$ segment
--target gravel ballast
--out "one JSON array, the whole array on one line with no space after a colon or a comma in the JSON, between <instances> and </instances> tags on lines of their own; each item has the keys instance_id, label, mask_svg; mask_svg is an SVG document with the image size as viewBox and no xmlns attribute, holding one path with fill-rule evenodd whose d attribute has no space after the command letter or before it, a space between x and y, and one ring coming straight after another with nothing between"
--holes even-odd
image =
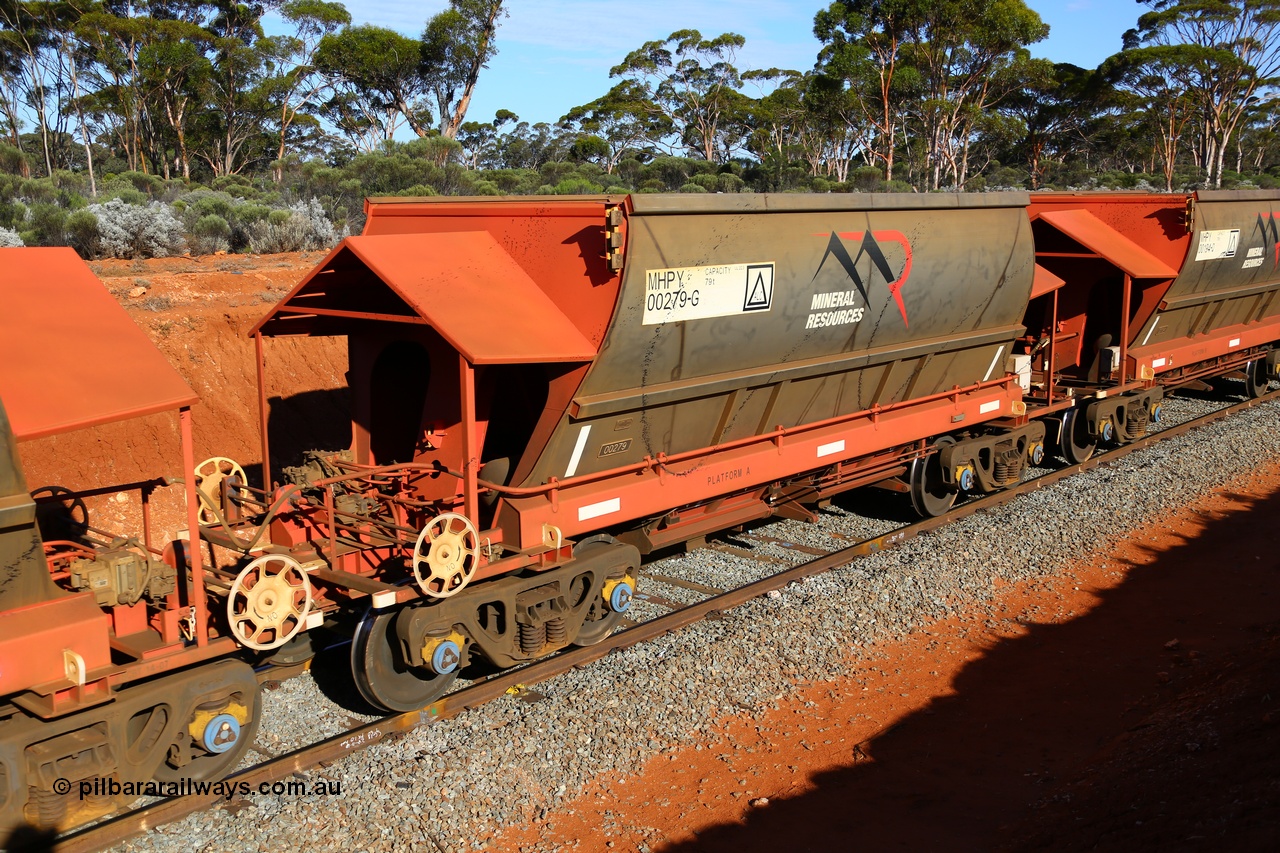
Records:
<instances>
[{"instance_id":1,"label":"gravel ballast","mask_svg":"<svg viewBox=\"0 0 1280 853\"><path fill-rule=\"evenodd\" d=\"M614 774L623 785L649 760L684 745L721 750L716 734L727 715L756 713L791 691L797 682L839 678L856 670L861 649L903 636L930 622L979 608L993 598L994 578L1011 583L1053 575L1083 556L1241 476L1273 463L1280 453L1280 403L1268 403L971 517L834 571L807 580L655 641L627 649L536 686L536 696L510 696L352 755L338 764L306 774L307 784L329 779L342 785L338 795L250 795L223 809L200 813L125 843L120 849L146 851L255 849L470 850L480 837L535 818L573 796L598 774ZM369 718L335 677L292 678L264 695L264 717L253 760L286 752ZM841 508L864 504L841 499L817 526L782 520L727 539L729 544L797 564L812 555L755 538L753 533L832 551L906 521L906 517L863 519ZM783 568L711 547L650 563L645 570L718 588L734 587ZM1223 403L1176 398L1166 405L1169 419L1178 422ZM654 582L652 592L678 602L698 598L688 589ZM631 616L641 620L667 611L640 600ZM337 666L345 657L340 649L316 665ZM606 827L617 819L606 813L599 818Z\"/></svg>"}]
</instances>

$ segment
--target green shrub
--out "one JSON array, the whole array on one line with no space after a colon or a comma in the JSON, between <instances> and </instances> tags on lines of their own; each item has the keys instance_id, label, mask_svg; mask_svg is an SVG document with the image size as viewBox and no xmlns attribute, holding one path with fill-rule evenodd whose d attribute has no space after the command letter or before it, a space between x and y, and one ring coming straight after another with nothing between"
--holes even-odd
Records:
<instances>
[{"instance_id":1,"label":"green shrub","mask_svg":"<svg viewBox=\"0 0 1280 853\"><path fill-rule=\"evenodd\" d=\"M505 194L503 190L496 184L490 180L482 179L475 182L473 189L476 195L489 196L500 196Z\"/></svg>"},{"instance_id":2,"label":"green shrub","mask_svg":"<svg viewBox=\"0 0 1280 853\"><path fill-rule=\"evenodd\" d=\"M879 190L883 181L883 174L880 168L872 166L865 166L855 169L850 173L848 182L859 192L874 192Z\"/></svg>"},{"instance_id":3,"label":"green shrub","mask_svg":"<svg viewBox=\"0 0 1280 853\"><path fill-rule=\"evenodd\" d=\"M146 174L136 171L126 171L115 177L131 184L135 189L149 198L158 195L164 191L164 182L159 176Z\"/></svg>"},{"instance_id":4,"label":"green shrub","mask_svg":"<svg viewBox=\"0 0 1280 853\"><path fill-rule=\"evenodd\" d=\"M691 181L686 183L679 187L678 192L683 193L707 193L707 189L701 185Z\"/></svg>"},{"instance_id":5,"label":"green shrub","mask_svg":"<svg viewBox=\"0 0 1280 853\"><path fill-rule=\"evenodd\" d=\"M0 172L15 175L20 175L29 170L29 160L26 154L17 148L6 143L0 143Z\"/></svg>"},{"instance_id":6,"label":"green shrub","mask_svg":"<svg viewBox=\"0 0 1280 853\"><path fill-rule=\"evenodd\" d=\"M204 216L215 215L227 221L233 221L236 217L237 200L225 192L201 189L184 194L179 200L185 202L187 207L184 217L190 228L197 221Z\"/></svg>"},{"instance_id":7,"label":"green shrub","mask_svg":"<svg viewBox=\"0 0 1280 853\"><path fill-rule=\"evenodd\" d=\"M82 258L90 259L98 256L100 237L98 218L93 213L86 209L80 209L73 212L67 216L64 226L68 242Z\"/></svg>"},{"instance_id":8,"label":"green shrub","mask_svg":"<svg viewBox=\"0 0 1280 853\"><path fill-rule=\"evenodd\" d=\"M0 227L15 230L27 220L28 208L21 201L13 200L11 201L0 201Z\"/></svg>"},{"instance_id":9,"label":"green shrub","mask_svg":"<svg viewBox=\"0 0 1280 853\"><path fill-rule=\"evenodd\" d=\"M733 172L722 171L717 177L715 188L715 192L726 193L739 193L747 191L748 187L746 181L737 174Z\"/></svg>"},{"instance_id":10,"label":"green shrub","mask_svg":"<svg viewBox=\"0 0 1280 853\"><path fill-rule=\"evenodd\" d=\"M192 252L199 254L210 254L229 251L232 228L224 217L211 213L200 217L188 230L189 242Z\"/></svg>"},{"instance_id":11,"label":"green shrub","mask_svg":"<svg viewBox=\"0 0 1280 853\"><path fill-rule=\"evenodd\" d=\"M67 244L65 227L67 215L62 208L52 203L41 203L32 206L27 227L24 231L24 240L28 245L51 246L61 246ZM28 234L34 236L34 240L26 238Z\"/></svg>"},{"instance_id":12,"label":"green shrub","mask_svg":"<svg viewBox=\"0 0 1280 853\"><path fill-rule=\"evenodd\" d=\"M553 192L558 195L574 195L597 194L601 193L603 189L600 185L581 177L570 177L562 180L555 185Z\"/></svg>"},{"instance_id":13,"label":"green shrub","mask_svg":"<svg viewBox=\"0 0 1280 853\"><path fill-rule=\"evenodd\" d=\"M717 190L719 175L704 173L692 176L688 183L697 185L707 192L716 192Z\"/></svg>"}]
</instances>

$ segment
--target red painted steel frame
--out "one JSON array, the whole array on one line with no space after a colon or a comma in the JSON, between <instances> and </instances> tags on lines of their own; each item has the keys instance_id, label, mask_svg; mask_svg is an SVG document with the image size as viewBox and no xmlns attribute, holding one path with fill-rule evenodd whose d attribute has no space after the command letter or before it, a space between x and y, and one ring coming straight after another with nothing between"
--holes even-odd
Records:
<instances>
[{"instance_id":1,"label":"red painted steel frame","mask_svg":"<svg viewBox=\"0 0 1280 853\"><path fill-rule=\"evenodd\" d=\"M1128 353L1136 372L1148 367L1156 375L1187 366L1272 343L1280 339L1280 316L1260 322L1236 325L1217 330L1210 334L1134 348Z\"/></svg>"},{"instance_id":2,"label":"red painted steel frame","mask_svg":"<svg viewBox=\"0 0 1280 853\"><path fill-rule=\"evenodd\" d=\"M459 368L461 397L463 477L464 512L468 519L475 521L478 517L478 489L477 476L481 443L477 433L476 409L475 374L473 366L460 353L459 358Z\"/></svg>"},{"instance_id":3,"label":"red painted steel frame","mask_svg":"<svg viewBox=\"0 0 1280 853\"><path fill-rule=\"evenodd\" d=\"M190 407L183 407L180 411L183 461L184 469L193 475L186 478L188 540L187 557L188 555L191 587L191 600L187 603L195 609L195 639L197 646L205 646L209 642L207 605L205 598L197 498L194 480L195 462Z\"/></svg>"},{"instance_id":4,"label":"red painted steel frame","mask_svg":"<svg viewBox=\"0 0 1280 853\"><path fill-rule=\"evenodd\" d=\"M1020 415L1021 389L1009 376L998 380L852 415L813 423L669 457L662 455L643 463L531 489L508 489L509 501L519 514L518 544L527 548L541 540L541 524L554 524L568 537L624 522L658 516L673 509L705 502L747 488L784 480L879 451L997 419ZM675 464L693 463L678 471Z\"/></svg>"}]
</instances>

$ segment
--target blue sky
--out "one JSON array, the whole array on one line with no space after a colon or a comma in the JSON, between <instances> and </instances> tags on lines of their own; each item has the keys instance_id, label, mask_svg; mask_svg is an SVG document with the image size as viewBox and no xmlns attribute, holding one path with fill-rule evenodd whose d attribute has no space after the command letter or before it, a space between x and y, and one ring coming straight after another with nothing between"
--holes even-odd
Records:
<instances>
[{"instance_id":1,"label":"blue sky","mask_svg":"<svg viewBox=\"0 0 1280 853\"><path fill-rule=\"evenodd\" d=\"M498 31L499 53L481 75L467 119L488 122L497 109L510 109L524 120L553 122L573 107L593 100L610 89L609 69L646 41L659 40L682 28L699 29L706 38L728 31L743 34L747 43L736 59L739 68L811 69L820 45L811 33L814 13L825 5L819 0L643 0L639 3L616 0L507 0L509 14ZM1031 47L1034 55L1091 68L1120 49L1122 35L1147 8L1132 0L1027 0L1051 27L1049 39ZM356 22L388 27L417 38L427 19L446 5L445 0L349 0L346 4Z\"/></svg>"}]
</instances>

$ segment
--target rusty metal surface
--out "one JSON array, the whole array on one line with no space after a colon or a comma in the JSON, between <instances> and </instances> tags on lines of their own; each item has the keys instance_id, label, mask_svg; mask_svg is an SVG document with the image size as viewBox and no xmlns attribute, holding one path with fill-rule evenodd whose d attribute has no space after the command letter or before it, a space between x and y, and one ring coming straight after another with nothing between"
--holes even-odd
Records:
<instances>
[{"instance_id":1,"label":"rusty metal surface","mask_svg":"<svg viewBox=\"0 0 1280 853\"><path fill-rule=\"evenodd\" d=\"M587 361L595 355L595 348L555 304L486 231L445 233L348 237L250 332L270 335L287 327L289 333L312 334L323 328L352 328L362 313L374 312L382 319L416 315L426 321L472 364L498 364ZM318 310L350 312L351 316L320 315L310 322L306 316ZM376 292L385 286L396 300ZM302 315L298 320L283 319L291 314Z\"/></svg>"},{"instance_id":2,"label":"rusty metal surface","mask_svg":"<svg viewBox=\"0 0 1280 853\"><path fill-rule=\"evenodd\" d=\"M1021 322L1034 277L1033 247L1023 194L979 196L634 196L631 201L623 285L606 341L562 420L523 482L532 483L615 467L662 453L679 453L897 402L1001 375L1013 339L1021 333Z\"/></svg>"},{"instance_id":3,"label":"rusty metal surface","mask_svg":"<svg viewBox=\"0 0 1280 853\"><path fill-rule=\"evenodd\" d=\"M0 306L0 399L4 400L12 428L19 441L192 405L198 397L78 256L69 248L0 248Z\"/></svg>"},{"instance_id":4,"label":"rusty metal surface","mask_svg":"<svg viewBox=\"0 0 1280 853\"><path fill-rule=\"evenodd\" d=\"M1177 269L1164 262L1128 237L1105 223L1090 211L1083 209L1046 211L1040 214L1040 218L1085 247L1098 254L1123 271L1135 278L1170 279L1177 275Z\"/></svg>"},{"instance_id":5,"label":"rusty metal surface","mask_svg":"<svg viewBox=\"0 0 1280 853\"><path fill-rule=\"evenodd\" d=\"M388 740L421 725L452 717L518 689L602 658L616 650L649 641L801 579L835 569L857 558L887 549L957 520L1000 505L1081 472L1110 463L1130 453L1251 407L1280 399L1280 392L1272 392L1147 436L1076 466L1070 466L1006 490L968 501L945 515L901 528L804 563L736 589L717 594L672 613L628 628L598 645L567 651L532 664L483 679L425 708L375 721L234 775L230 779L254 786L279 780L340 759L345 755ZM212 795L193 795L164 800L62 838L53 847L59 853L90 853L212 806L223 799Z\"/></svg>"}]
</instances>

